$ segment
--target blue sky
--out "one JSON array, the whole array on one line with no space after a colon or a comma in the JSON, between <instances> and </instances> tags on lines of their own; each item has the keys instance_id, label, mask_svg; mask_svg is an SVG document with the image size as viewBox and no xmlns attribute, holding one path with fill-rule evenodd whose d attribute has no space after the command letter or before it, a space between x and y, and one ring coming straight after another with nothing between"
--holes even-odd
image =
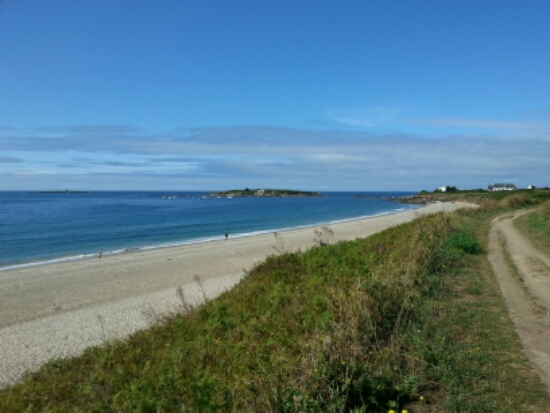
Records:
<instances>
[{"instance_id":1,"label":"blue sky","mask_svg":"<svg viewBox=\"0 0 550 413\"><path fill-rule=\"evenodd\" d=\"M250 187L272 187L319 190L422 190L451 184L460 188L485 188L493 182L512 182L519 186L549 186L550 147L550 1L413 1L237 0L233 1L135 0L0 0L0 190L215 190Z\"/></svg>"}]
</instances>

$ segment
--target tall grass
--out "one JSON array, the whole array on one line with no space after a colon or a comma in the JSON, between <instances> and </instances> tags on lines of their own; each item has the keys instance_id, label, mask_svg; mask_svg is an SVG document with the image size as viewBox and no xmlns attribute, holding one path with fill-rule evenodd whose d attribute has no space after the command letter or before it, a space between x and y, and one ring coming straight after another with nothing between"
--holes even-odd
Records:
<instances>
[{"instance_id":1,"label":"tall grass","mask_svg":"<svg viewBox=\"0 0 550 413\"><path fill-rule=\"evenodd\" d=\"M539 207L539 211L546 219L550 219L550 201L546 201Z\"/></svg>"},{"instance_id":2,"label":"tall grass","mask_svg":"<svg viewBox=\"0 0 550 413\"><path fill-rule=\"evenodd\" d=\"M486 310L470 313L461 301L460 313L451 305L457 298L454 288L461 267L483 250L472 232L456 215L437 214L388 230L369 238L329 245L323 237L323 245L307 251L285 252L283 248L258 266L233 290L199 308L186 308L189 312L133 336L127 341L88 350L81 358L52 362L17 386L0 392L0 411L99 411L202 412L220 411L257 412L321 412L381 411L408 408L417 411L489 411L514 411L521 403L505 400L497 394L505 372L486 369L502 361L464 342L466 336L475 341L470 324L492 319ZM534 380L530 378L530 404L537 405L547 401ZM474 297L488 287L477 279L468 290L468 297ZM505 379L513 390L520 386L513 381L527 376L514 370ZM471 400L464 396L482 388L486 392Z\"/></svg>"},{"instance_id":3,"label":"tall grass","mask_svg":"<svg viewBox=\"0 0 550 413\"><path fill-rule=\"evenodd\" d=\"M520 208L533 205L537 203L537 200L526 194L514 194L502 199L501 204L506 207L515 208Z\"/></svg>"},{"instance_id":4,"label":"tall grass","mask_svg":"<svg viewBox=\"0 0 550 413\"><path fill-rule=\"evenodd\" d=\"M521 229L531 236L532 240L541 248L546 249L550 248L550 201L546 201L539 206L536 210L526 216L516 220L515 224Z\"/></svg>"}]
</instances>

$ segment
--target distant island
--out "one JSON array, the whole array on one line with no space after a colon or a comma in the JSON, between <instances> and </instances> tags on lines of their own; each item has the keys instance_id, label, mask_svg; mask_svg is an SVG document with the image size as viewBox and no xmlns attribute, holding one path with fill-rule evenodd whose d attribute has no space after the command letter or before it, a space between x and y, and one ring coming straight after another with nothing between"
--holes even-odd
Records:
<instances>
[{"instance_id":1,"label":"distant island","mask_svg":"<svg viewBox=\"0 0 550 413\"><path fill-rule=\"evenodd\" d=\"M282 189L253 189L245 188L211 193L210 196L224 197L243 196L270 197L315 197L322 196L322 194L318 192L305 191Z\"/></svg>"},{"instance_id":2,"label":"distant island","mask_svg":"<svg viewBox=\"0 0 550 413\"><path fill-rule=\"evenodd\" d=\"M76 194L89 193L86 191L75 190L71 190L65 189L67 190L60 190L40 191L30 191L35 193L52 194Z\"/></svg>"}]
</instances>

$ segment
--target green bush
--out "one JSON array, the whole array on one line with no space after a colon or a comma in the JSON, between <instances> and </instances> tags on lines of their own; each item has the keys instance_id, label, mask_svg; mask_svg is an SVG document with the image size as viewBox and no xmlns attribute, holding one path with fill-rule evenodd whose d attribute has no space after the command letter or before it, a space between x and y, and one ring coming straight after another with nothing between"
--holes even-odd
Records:
<instances>
[{"instance_id":1,"label":"green bush","mask_svg":"<svg viewBox=\"0 0 550 413\"><path fill-rule=\"evenodd\" d=\"M450 235L447 241L447 246L451 248L455 248L470 254L480 254L483 250L481 246L478 241L473 234L465 232L458 232L450 234Z\"/></svg>"}]
</instances>

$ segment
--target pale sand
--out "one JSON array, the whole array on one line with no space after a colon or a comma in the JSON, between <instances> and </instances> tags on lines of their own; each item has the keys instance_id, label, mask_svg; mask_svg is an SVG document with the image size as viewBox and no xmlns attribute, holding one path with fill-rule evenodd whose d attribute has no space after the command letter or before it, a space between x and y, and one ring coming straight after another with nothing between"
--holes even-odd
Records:
<instances>
[{"instance_id":1,"label":"pale sand","mask_svg":"<svg viewBox=\"0 0 550 413\"><path fill-rule=\"evenodd\" d=\"M272 233L247 237L224 240L222 233L219 241L142 251L58 264L10 270L0 272L0 388L15 382L27 371L34 371L50 359L79 355L88 347L98 345L108 340L123 338L140 329L146 328L153 321L154 315L176 310L182 303L175 290L182 285L188 301L198 304L203 301L203 292L212 299L240 281L247 271L276 251L275 247L282 247ZM382 230L411 220L422 214L454 210L468 205L459 203L436 203L416 210L328 225L334 232L334 242L365 237ZM314 227L280 232L286 250L306 250L314 244ZM196 276L200 277L202 288L197 283Z\"/></svg>"}]
</instances>

